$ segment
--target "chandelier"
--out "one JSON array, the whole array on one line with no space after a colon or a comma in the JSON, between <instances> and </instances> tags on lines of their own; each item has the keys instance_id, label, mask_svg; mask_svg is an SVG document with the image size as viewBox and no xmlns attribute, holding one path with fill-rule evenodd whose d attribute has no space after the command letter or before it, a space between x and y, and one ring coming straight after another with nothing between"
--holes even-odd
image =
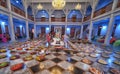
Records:
<instances>
[{"instance_id":1,"label":"chandelier","mask_svg":"<svg viewBox=\"0 0 120 74\"><path fill-rule=\"evenodd\" d=\"M52 5L55 9L59 10L63 8L66 4L65 0L54 0L52 1Z\"/></svg>"},{"instance_id":2,"label":"chandelier","mask_svg":"<svg viewBox=\"0 0 120 74\"><path fill-rule=\"evenodd\" d=\"M81 5L78 3L75 7L76 10L80 10L81 9Z\"/></svg>"},{"instance_id":3,"label":"chandelier","mask_svg":"<svg viewBox=\"0 0 120 74\"><path fill-rule=\"evenodd\" d=\"M43 8L43 7L40 3L37 7L38 10L42 10Z\"/></svg>"}]
</instances>

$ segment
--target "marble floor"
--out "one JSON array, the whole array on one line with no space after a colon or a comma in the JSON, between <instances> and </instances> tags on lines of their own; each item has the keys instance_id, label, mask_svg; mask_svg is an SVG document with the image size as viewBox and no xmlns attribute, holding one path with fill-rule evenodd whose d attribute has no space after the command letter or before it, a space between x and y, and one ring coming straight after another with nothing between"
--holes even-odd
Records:
<instances>
[{"instance_id":1,"label":"marble floor","mask_svg":"<svg viewBox=\"0 0 120 74\"><path fill-rule=\"evenodd\" d=\"M92 44L74 43L68 44L68 46L69 47L65 48L56 49L55 46L48 46L44 40L32 40L34 41L30 41L11 43L7 43L0 46L2 46L0 50L7 50L5 51L0 51L0 69L0 74L120 74L120 51L115 51L112 49L108 47L103 47L96 45ZM22 66L20 69L14 68L13 70L13 66L14 66L17 64L21 64L22 62ZM8 65L7 65L3 67L1 65L2 62L8 62ZM92 73L91 68L95 68L97 71L98 72L93 72ZM25 60L26 57L28 57L32 59ZM12 57L15 56L20 56L16 58L14 58ZM1 56L6 55L6 57L1 57ZM112 70L113 68L114 70L114 71ZM102 63L101 61L102 59Z\"/></svg>"}]
</instances>

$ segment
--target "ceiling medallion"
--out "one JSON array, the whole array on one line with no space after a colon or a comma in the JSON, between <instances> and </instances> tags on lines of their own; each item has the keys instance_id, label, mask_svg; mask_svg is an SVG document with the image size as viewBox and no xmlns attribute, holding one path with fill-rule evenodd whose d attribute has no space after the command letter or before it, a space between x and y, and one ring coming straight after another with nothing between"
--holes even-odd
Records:
<instances>
[{"instance_id":1,"label":"ceiling medallion","mask_svg":"<svg viewBox=\"0 0 120 74\"><path fill-rule=\"evenodd\" d=\"M39 3L37 7L38 10L42 10L43 8L43 6Z\"/></svg>"},{"instance_id":2,"label":"ceiling medallion","mask_svg":"<svg viewBox=\"0 0 120 74\"><path fill-rule=\"evenodd\" d=\"M63 8L66 4L65 0L54 0L52 1L52 5L55 9L59 10Z\"/></svg>"},{"instance_id":3,"label":"ceiling medallion","mask_svg":"<svg viewBox=\"0 0 120 74\"><path fill-rule=\"evenodd\" d=\"M81 9L81 5L78 3L75 7L76 10L80 10Z\"/></svg>"}]
</instances>

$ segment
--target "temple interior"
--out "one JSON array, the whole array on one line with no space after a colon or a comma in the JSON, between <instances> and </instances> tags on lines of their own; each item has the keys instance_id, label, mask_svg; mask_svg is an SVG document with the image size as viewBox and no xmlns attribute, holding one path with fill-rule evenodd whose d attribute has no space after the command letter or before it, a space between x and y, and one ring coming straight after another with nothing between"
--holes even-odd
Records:
<instances>
[{"instance_id":1,"label":"temple interior","mask_svg":"<svg viewBox=\"0 0 120 74\"><path fill-rule=\"evenodd\" d=\"M120 0L0 0L0 74L120 74Z\"/></svg>"}]
</instances>

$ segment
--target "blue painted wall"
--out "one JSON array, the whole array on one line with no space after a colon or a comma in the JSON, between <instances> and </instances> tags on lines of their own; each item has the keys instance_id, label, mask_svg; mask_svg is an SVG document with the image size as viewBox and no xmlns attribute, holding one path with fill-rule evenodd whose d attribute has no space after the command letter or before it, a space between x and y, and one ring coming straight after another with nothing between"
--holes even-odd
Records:
<instances>
[{"instance_id":1,"label":"blue painted wall","mask_svg":"<svg viewBox=\"0 0 120 74\"><path fill-rule=\"evenodd\" d=\"M76 15L77 18L82 18L82 15L80 11L78 10L71 10L69 14L68 13L68 18L72 18L73 15Z\"/></svg>"},{"instance_id":2,"label":"blue painted wall","mask_svg":"<svg viewBox=\"0 0 120 74\"><path fill-rule=\"evenodd\" d=\"M114 36L119 39L120 39L120 23L119 23L116 28L115 33L115 35Z\"/></svg>"},{"instance_id":3,"label":"blue painted wall","mask_svg":"<svg viewBox=\"0 0 120 74\"><path fill-rule=\"evenodd\" d=\"M36 30L37 35L38 34L41 33L41 27L45 27L45 30L46 34L50 32L49 27L49 25L37 25Z\"/></svg>"},{"instance_id":4,"label":"blue painted wall","mask_svg":"<svg viewBox=\"0 0 120 74\"><path fill-rule=\"evenodd\" d=\"M106 36L107 28L108 26L106 24L104 27L103 25L101 31L100 35L104 36L105 34Z\"/></svg>"},{"instance_id":5,"label":"blue painted wall","mask_svg":"<svg viewBox=\"0 0 120 74\"><path fill-rule=\"evenodd\" d=\"M87 16L91 14L92 10L91 6L90 4L87 8L85 16L86 15Z\"/></svg>"},{"instance_id":6,"label":"blue painted wall","mask_svg":"<svg viewBox=\"0 0 120 74\"><path fill-rule=\"evenodd\" d=\"M99 1L96 7L96 10L98 10L102 8L114 0L99 0Z\"/></svg>"},{"instance_id":7,"label":"blue painted wall","mask_svg":"<svg viewBox=\"0 0 120 74\"><path fill-rule=\"evenodd\" d=\"M46 10L39 10L36 15L35 17L38 18L40 18L44 16L44 17L49 18L49 15Z\"/></svg>"},{"instance_id":8,"label":"blue painted wall","mask_svg":"<svg viewBox=\"0 0 120 74\"><path fill-rule=\"evenodd\" d=\"M9 0L12 2L10 3L17 7L21 9L22 10L24 10L24 6L22 2L22 0Z\"/></svg>"}]
</instances>

